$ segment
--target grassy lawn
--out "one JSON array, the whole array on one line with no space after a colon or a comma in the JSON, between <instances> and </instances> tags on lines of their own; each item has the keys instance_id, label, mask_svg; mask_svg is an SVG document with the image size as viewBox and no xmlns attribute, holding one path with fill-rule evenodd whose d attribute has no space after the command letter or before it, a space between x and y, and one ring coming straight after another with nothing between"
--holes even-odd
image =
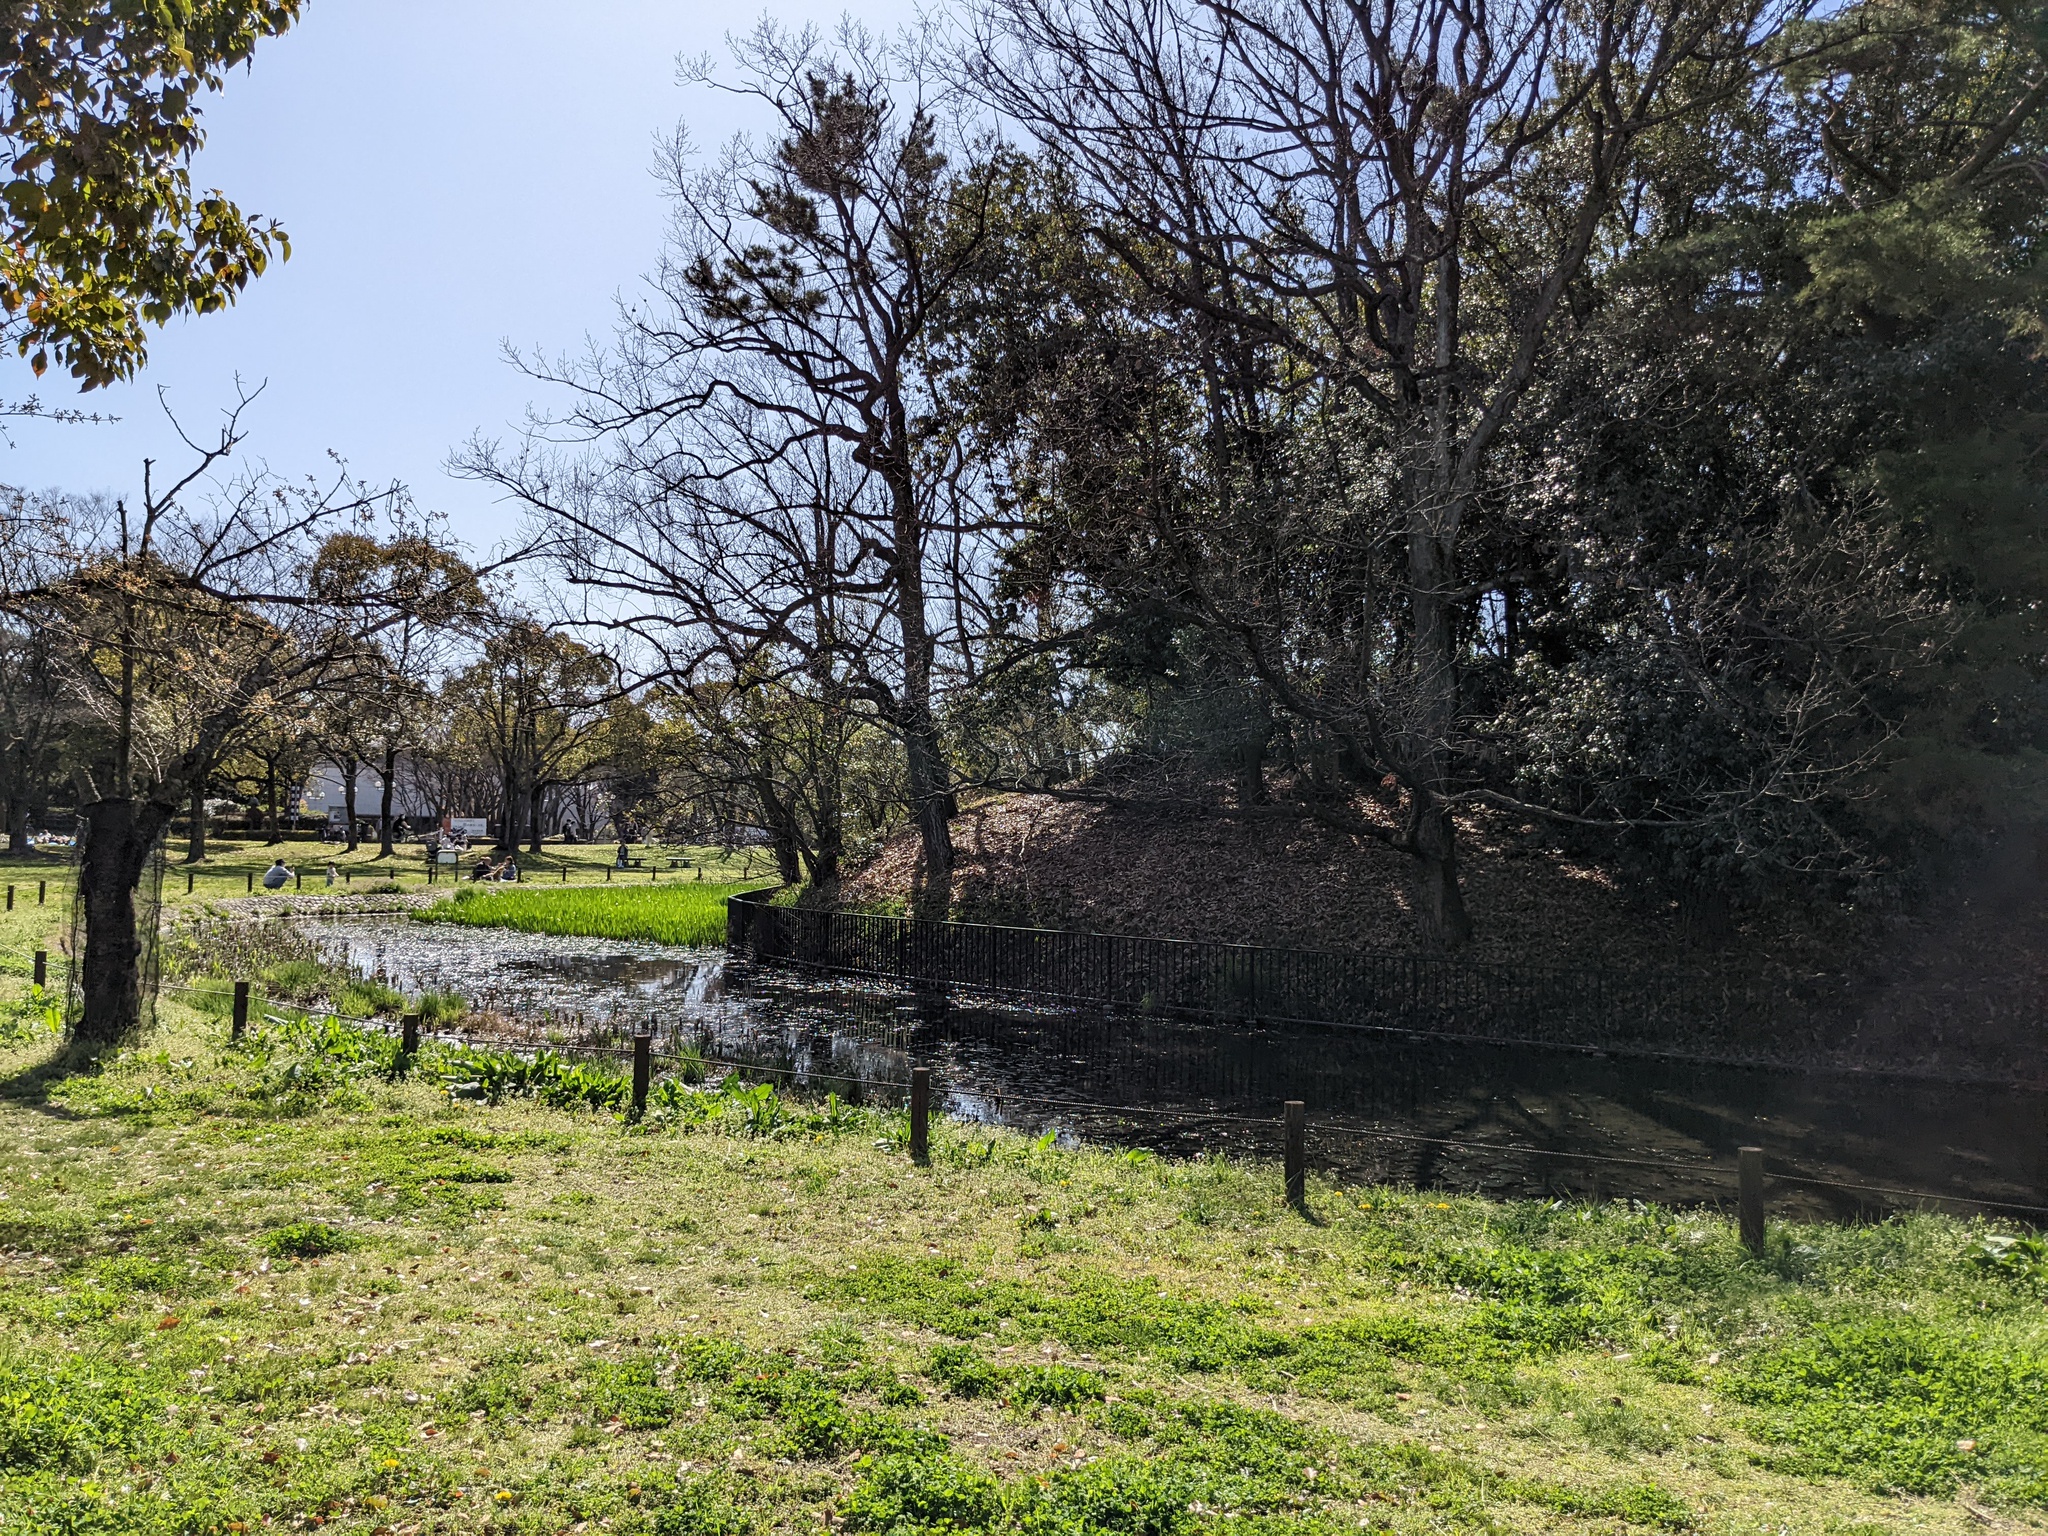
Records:
<instances>
[{"instance_id":1,"label":"grassy lawn","mask_svg":"<svg viewBox=\"0 0 2048 1536\"><path fill-rule=\"evenodd\" d=\"M472 885L458 889L453 900L414 913L419 920L532 932L694 945L722 944L726 933L726 898L734 892L752 888L751 884L706 882L663 885L616 884L608 887L561 890L542 885L521 889Z\"/></svg>"},{"instance_id":2,"label":"grassy lawn","mask_svg":"<svg viewBox=\"0 0 2048 1536\"><path fill-rule=\"evenodd\" d=\"M762 1087L660 1084L646 1125L622 1123L623 1085L606 1070L431 1046L403 1072L388 1035L314 1017L228 1044L220 1019L167 1000L159 1033L134 1050L85 1061L44 1033L21 976L41 920L30 908L0 925L0 1530L62 1533L485 1532L748 1536L833 1530L884 1536L1197 1536L1292 1532L1956 1532L2048 1526L2048 1278L2039 1254L1989 1228L1926 1215L1871 1227L1775 1227L1768 1257L1748 1258L1720 1218L1618 1204L1545 1206L1313 1183L1306 1217L1283 1207L1277 1168L1152 1159L939 1125L929 1167L910 1165L898 1115L784 1100Z\"/></svg>"},{"instance_id":3,"label":"grassy lawn","mask_svg":"<svg viewBox=\"0 0 2048 1536\"><path fill-rule=\"evenodd\" d=\"M364 894L390 887L409 893L428 890L426 867L417 845L403 845L394 860L379 860L374 843L347 855L340 847L303 839L271 844L256 840L212 840L208 860L191 868L178 861L179 844L173 845L161 888L165 906L172 915L193 914L248 896L253 877L255 894L262 895L261 875L278 856L302 876L302 884L285 887L287 895L326 893L325 873L330 860L337 868L336 892ZM775 878L771 859L760 850L739 850L730 855L714 845L634 846L633 855L643 860L643 868L624 872L609 870L617 845L548 843L539 857L522 852L517 858L529 888L563 885L631 890L756 883ZM0 937L8 934L35 909L41 884L53 967L59 964L56 936L68 914L75 880L68 860L51 853L24 857L0 855L0 886L15 885L16 912L0 911ZM466 866L459 881L443 871L435 889L450 892L468 888ZM8 951L0 950L0 975L6 972ZM24 952L20 970L26 976L28 963ZM683 866L669 869L672 858Z\"/></svg>"}]
</instances>

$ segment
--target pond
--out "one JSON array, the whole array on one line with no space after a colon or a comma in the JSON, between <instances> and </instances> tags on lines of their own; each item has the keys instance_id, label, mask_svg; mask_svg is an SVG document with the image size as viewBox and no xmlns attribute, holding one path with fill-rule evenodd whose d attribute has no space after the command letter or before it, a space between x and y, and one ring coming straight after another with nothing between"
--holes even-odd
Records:
<instances>
[{"instance_id":1,"label":"pond","mask_svg":"<svg viewBox=\"0 0 2048 1536\"><path fill-rule=\"evenodd\" d=\"M1840 1217L1926 1203L1885 1190L1919 1191L2019 1206L2048 1206L2048 1095L2020 1088L1831 1070L1800 1071L1324 1027L1262 1027L1128 1016L983 998L918 995L906 989L762 967L709 950L429 924L389 917L325 919L309 925L324 948L405 990L455 989L500 1021L493 1028L517 1042L618 1051L634 1026L654 1022L659 1053L690 1046L711 1060L854 1101L901 1102L913 1064L933 1069L935 1102L956 1119L1181 1154L1279 1154L1281 1103L1296 1098L1308 1104L1310 1167L1344 1175L1509 1196L1638 1198L1679 1204L1730 1200L1735 1147L1764 1145L1776 1212Z\"/></svg>"}]
</instances>

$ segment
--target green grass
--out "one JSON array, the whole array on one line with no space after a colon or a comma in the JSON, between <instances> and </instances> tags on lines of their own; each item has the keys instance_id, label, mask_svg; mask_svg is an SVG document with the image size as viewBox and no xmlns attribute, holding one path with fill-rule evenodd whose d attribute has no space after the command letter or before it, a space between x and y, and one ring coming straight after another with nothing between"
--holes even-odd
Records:
<instances>
[{"instance_id":1,"label":"green grass","mask_svg":"<svg viewBox=\"0 0 2048 1536\"><path fill-rule=\"evenodd\" d=\"M544 886L511 890L464 886L452 900L413 913L421 921L504 928L527 932L660 942L681 945L711 945L725 941L727 896L752 887L742 884L617 884L597 889L551 890Z\"/></svg>"},{"instance_id":2,"label":"green grass","mask_svg":"<svg viewBox=\"0 0 2048 1536\"><path fill-rule=\"evenodd\" d=\"M938 1123L928 1166L911 1165L900 1114L790 1098L763 1084L660 1079L644 1122L628 1125L621 1064L436 1045L404 1060L391 1033L278 1005L237 1045L220 1017L168 997L156 1035L94 1060L52 1039L17 969L1 958L0 1109L0 1529L68 1536L486 1536L824 1536L1269 1536L1746 1533L1830 1536L2038 1529L2048 1523L2048 1279L2036 1245L2005 1229L1923 1214L1863 1227L1780 1224L1757 1259L1718 1216L1621 1203L1506 1202L1311 1181L1305 1214L1287 1208L1277 1167L1082 1148Z\"/></svg>"}]
</instances>

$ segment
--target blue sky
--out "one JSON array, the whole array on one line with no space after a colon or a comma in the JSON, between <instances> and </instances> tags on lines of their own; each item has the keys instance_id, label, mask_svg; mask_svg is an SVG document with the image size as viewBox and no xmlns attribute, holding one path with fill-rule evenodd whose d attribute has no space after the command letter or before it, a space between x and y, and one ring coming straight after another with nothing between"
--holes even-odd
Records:
<instances>
[{"instance_id":1,"label":"blue sky","mask_svg":"<svg viewBox=\"0 0 2048 1536\"><path fill-rule=\"evenodd\" d=\"M751 28L761 8L657 0L311 0L299 29L265 45L204 112L210 138L195 179L287 225L295 255L254 283L231 312L174 323L152 341L150 366L134 384L80 398L60 380L37 381L11 352L0 365L0 397L113 411L122 419L109 427L14 421L0 450L0 483L132 494L146 454L172 465L182 453L156 401L161 387L195 435L210 435L240 376L267 389L249 415L249 453L289 476L320 472L337 452L365 479L406 481L421 504L447 511L459 536L480 550L512 532L513 515L484 488L447 477L444 459L475 431L504 436L543 395L502 359L502 345L559 352L610 330L614 296L633 289L656 259L666 211L652 171L654 140L686 120L699 147L712 147L745 124L732 97L675 84L677 55L723 54L726 33ZM835 23L846 0L788 0L765 11L785 23ZM862 0L852 14L884 31L910 19L910 0Z\"/></svg>"}]
</instances>

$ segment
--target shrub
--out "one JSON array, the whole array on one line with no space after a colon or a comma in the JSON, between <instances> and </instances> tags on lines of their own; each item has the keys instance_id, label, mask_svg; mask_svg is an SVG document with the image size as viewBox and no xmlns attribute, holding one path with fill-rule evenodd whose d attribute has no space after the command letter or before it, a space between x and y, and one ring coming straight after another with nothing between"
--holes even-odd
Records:
<instances>
[{"instance_id":1,"label":"shrub","mask_svg":"<svg viewBox=\"0 0 2048 1536\"><path fill-rule=\"evenodd\" d=\"M333 1001L336 1011L346 1017L361 1018L398 1013L404 1006L404 997L400 992L380 982L365 980L355 980L344 984L334 995Z\"/></svg>"},{"instance_id":2,"label":"shrub","mask_svg":"<svg viewBox=\"0 0 2048 1536\"><path fill-rule=\"evenodd\" d=\"M422 1026L430 1028L449 1025L460 1019L467 1011L467 1000L453 992L429 991L422 994L418 1005Z\"/></svg>"},{"instance_id":3,"label":"shrub","mask_svg":"<svg viewBox=\"0 0 2048 1536\"><path fill-rule=\"evenodd\" d=\"M702 1476L679 1484L671 1501L652 1513L649 1524L653 1536L749 1536L756 1524L752 1515L735 1502L730 1486L722 1480Z\"/></svg>"},{"instance_id":4,"label":"shrub","mask_svg":"<svg viewBox=\"0 0 2048 1536\"><path fill-rule=\"evenodd\" d=\"M2048 1423L2048 1362L1971 1331L1939 1329L1917 1320L1888 1319L1820 1327L1812 1336L1760 1356L1730 1386L1731 1394L1759 1409L1754 1429L1761 1440L1787 1448L1775 1459L1785 1470L1805 1475L1852 1476L1879 1490L1946 1495L1965 1479L2037 1470Z\"/></svg>"},{"instance_id":5,"label":"shrub","mask_svg":"<svg viewBox=\"0 0 2048 1536\"><path fill-rule=\"evenodd\" d=\"M262 978L267 988L273 995L297 1001L309 1000L328 990L331 973L326 965L315 959L293 959L270 966L263 971Z\"/></svg>"},{"instance_id":6,"label":"shrub","mask_svg":"<svg viewBox=\"0 0 2048 1536\"><path fill-rule=\"evenodd\" d=\"M357 1241L351 1234L322 1222L302 1220L271 1231L263 1240L264 1251L272 1258L318 1258L357 1247Z\"/></svg>"},{"instance_id":7,"label":"shrub","mask_svg":"<svg viewBox=\"0 0 2048 1536\"><path fill-rule=\"evenodd\" d=\"M984 1529L996 1523L1003 1510L1002 1490L994 1479L949 1451L930 1454L890 1454L873 1460L858 1486L840 1504L846 1529L883 1536L931 1536Z\"/></svg>"}]
</instances>

